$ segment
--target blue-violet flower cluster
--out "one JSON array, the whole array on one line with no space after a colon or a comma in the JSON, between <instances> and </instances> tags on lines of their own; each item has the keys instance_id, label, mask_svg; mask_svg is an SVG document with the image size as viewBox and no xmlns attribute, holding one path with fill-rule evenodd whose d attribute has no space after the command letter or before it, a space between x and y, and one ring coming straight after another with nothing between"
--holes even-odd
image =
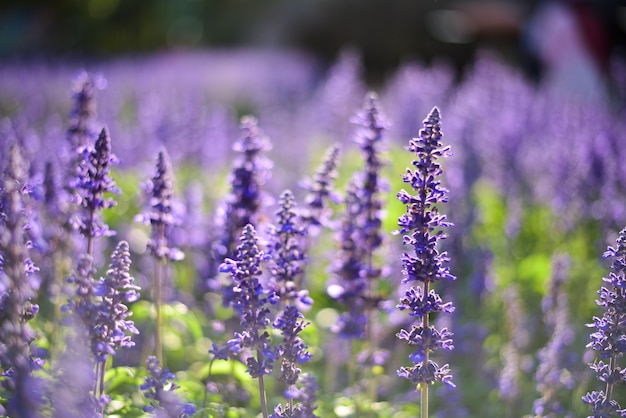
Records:
<instances>
[{"instance_id":1,"label":"blue-violet flower cluster","mask_svg":"<svg viewBox=\"0 0 626 418\"><path fill-rule=\"evenodd\" d=\"M414 170L408 169L403 176L403 181L411 186L416 194L411 194L403 189L396 196L406 207L406 213L399 217L398 224L401 229L395 232L403 234L403 244L413 249L413 254L405 251L402 257L404 279L401 281L411 285L397 306L401 311L408 311L409 316L416 319L409 330L402 329L397 335L400 340L404 340L415 349L409 357L413 364L409 367L403 367L398 370L398 376L409 379L420 388L440 381L452 387L454 386L448 365L440 366L429 357L431 353L442 348L448 350L453 349L451 334L446 328L438 330L429 323L429 315L439 312L452 312L454 308L451 303L444 303L439 295L429 286L442 279L455 280L447 267L448 259L446 252L438 252L438 242L446 236L441 228L451 226L444 215L440 214L437 205L447 201L447 190L442 187L438 178L443 173L438 159L449 155L449 147L443 147L441 142L442 136L439 110L435 107L424 121L418 137L411 140L406 150L416 154L413 162Z\"/></svg>"},{"instance_id":2,"label":"blue-violet flower cluster","mask_svg":"<svg viewBox=\"0 0 626 418\"><path fill-rule=\"evenodd\" d=\"M603 308L603 315L599 317L593 317L593 323L587 325L596 330L590 334L589 347L598 353L600 360L590 365L598 380L605 385L604 390L590 392L583 396L583 402L591 406L594 417L626 416L626 410L614 398L614 390L620 384L626 383L626 369L620 366L618 361L626 352L626 228L619 233L616 247L608 247L603 257L613 259L609 276L602 279L606 284L599 289L597 304Z\"/></svg>"}]
</instances>

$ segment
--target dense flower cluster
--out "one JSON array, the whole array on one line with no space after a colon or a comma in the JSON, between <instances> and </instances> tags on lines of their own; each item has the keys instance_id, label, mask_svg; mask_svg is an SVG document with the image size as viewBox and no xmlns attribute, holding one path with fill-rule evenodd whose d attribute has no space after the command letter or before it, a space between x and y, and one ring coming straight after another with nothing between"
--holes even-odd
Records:
<instances>
[{"instance_id":1,"label":"dense flower cluster","mask_svg":"<svg viewBox=\"0 0 626 418\"><path fill-rule=\"evenodd\" d=\"M170 228L177 223L172 200L173 190L173 174L170 159L166 149L159 150L156 166L156 171L148 188L150 210L143 214L138 216L137 219L151 225L151 230L152 236L148 243L148 248L153 256L159 260L180 260L184 258L184 254L178 249L170 246Z\"/></svg>"},{"instance_id":2,"label":"dense flower cluster","mask_svg":"<svg viewBox=\"0 0 626 418\"><path fill-rule=\"evenodd\" d=\"M102 209L111 208L117 204L114 200L106 197L106 193L120 193L110 174L110 166L118 162L117 158L111 151L111 141L107 129L103 127L93 148L86 148L84 152L85 159L81 162L78 178L69 186L80 194L80 205L83 209L83 215L73 223L82 235L89 238L109 236L114 234L99 217Z\"/></svg>"},{"instance_id":3,"label":"dense flower cluster","mask_svg":"<svg viewBox=\"0 0 626 418\"><path fill-rule=\"evenodd\" d=\"M414 170L407 169L407 173L403 177L403 181L411 186L415 192L414 196L402 189L398 194L398 198L406 207L406 212L398 220L398 225L402 228L397 232L404 234L403 243L412 248L414 253L405 252L402 258L404 278L401 282L411 284L397 308L406 312L416 321L408 331L403 329L398 333L398 338L407 342L415 351L409 356L414 366L399 368L398 375L403 378L409 379L419 387L440 381L450 386L454 386L448 365L440 366L429 357L431 353L442 348L448 350L452 349L452 333L445 328L440 330L429 324L429 315L439 312L452 312L454 308L451 303L444 303L439 295L429 286L442 279L455 280L447 266L448 258L445 252L439 253L438 242L446 236L440 228L451 226L439 212L437 204L447 202L447 190L442 188L439 178L442 172L438 159L449 155L449 147L443 147L441 143L440 111L435 107L424 121L418 137L411 140L407 150L416 154L413 162Z\"/></svg>"},{"instance_id":4,"label":"dense flower cluster","mask_svg":"<svg viewBox=\"0 0 626 418\"><path fill-rule=\"evenodd\" d=\"M547 417L624 415L623 325L626 231L606 254L615 260L598 298L604 314L593 320L589 349L574 343L589 334L575 316L591 316L594 294L587 294L588 272L599 266L591 249L601 232L624 224L626 187L623 104L566 101L482 55L459 79L445 64L425 68L409 62L381 86L381 100L394 126L389 138L376 94L364 95L358 56L345 54L324 74L305 60L292 67L277 55L206 52L205 56L183 53L127 63L92 63L105 69L114 89L98 97L98 113L108 121L104 130L96 119L96 93L105 85L94 73L80 72L70 104L61 106L58 95L72 75L33 65L0 65L0 331L0 416L98 418L105 416L254 416L259 405L250 381L258 382L262 417L314 417L317 390L321 391L319 415L347 416L428 416L428 390L432 397L430 417L513 417L522 412ZM418 130L416 115L436 104L446 107L447 127L457 159L442 172L439 162L450 149L441 145L440 113L435 107L408 148L417 157L403 179L408 186L389 202L385 192L384 139L388 139L390 162L403 157L394 140ZM115 192L112 148L125 157L116 170L124 190L136 191L137 164L159 148L142 218L152 230L129 223L141 204L135 192L119 198L116 211L108 195ZM407 212L397 220L406 250L399 258L398 245L384 242L390 214L404 204ZM237 120L242 111L256 112L264 123L280 159L270 185L269 143L252 116ZM548 267L554 249L570 253L572 272L566 275L556 267L550 285ZM447 245L463 282L455 286L448 257L440 248L450 217L456 220ZM293 194L312 157L329 145L321 167ZM453 197L447 217L440 213L449 193L439 184L444 175ZM349 118L362 102L356 117L356 144L350 141ZM582 397L593 380L587 360L603 387ZM181 206L174 197L173 172L180 173ZM131 394L144 374L146 399ZM160 298L166 272L174 285L166 298ZM403 267L404 281L381 280ZM166 365L180 370L179 392ZM383 299L397 292L399 301L395 311ZM247 71L222 71L222 59ZM180 401L187 392L199 410ZM236 158L227 179L231 144ZM156 347L145 371L140 361ZM143 290L140 302L137 283L145 283L153 295ZM68 298L64 316L58 313L61 300ZM106 223L122 238L115 241ZM275 196L277 212L268 213ZM449 393L455 383L464 389ZM235 91L233 102L222 100ZM454 383L448 365L454 364Z\"/></svg>"},{"instance_id":5,"label":"dense flower cluster","mask_svg":"<svg viewBox=\"0 0 626 418\"><path fill-rule=\"evenodd\" d=\"M126 241L120 241L111 256L111 263L106 275L95 288L94 295L101 298L98 308L98 318L94 328L95 346L97 350L96 358L100 362L105 362L109 354L113 356L119 347L133 347L134 343L128 333L133 334L139 333L132 320L128 319L132 314L126 304L139 300L138 286L134 284L134 279L130 274L131 263L129 245Z\"/></svg>"},{"instance_id":6,"label":"dense flower cluster","mask_svg":"<svg viewBox=\"0 0 626 418\"><path fill-rule=\"evenodd\" d=\"M332 210L328 207L328 202L338 204L341 199L338 193L333 189L337 174L337 166L340 153L340 147L336 144L326 150L322 164L315 173L312 179L306 179L300 183L301 188L308 192L305 198L305 202L306 208L301 215L304 224L315 228L309 228L309 234L321 227L329 227L331 222L331 218Z\"/></svg>"},{"instance_id":7,"label":"dense flower cluster","mask_svg":"<svg viewBox=\"0 0 626 418\"><path fill-rule=\"evenodd\" d=\"M241 138L234 144L233 150L241 154L234 164L229 181L232 188L230 195L226 199L226 205L220 222L223 229L223 236L220 243L216 248L217 258L233 257L236 251L237 241L243 228L248 224L258 227L259 212L265 203L267 198L263 192L263 186L267 179L272 163L262 154L271 149L271 144L259 127L257 119L251 116L246 116L241 119Z\"/></svg>"},{"instance_id":8,"label":"dense flower cluster","mask_svg":"<svg viewBox=\"0 0 626 418\"><path fill-rule=\"evenodd\" d=\"M380 172L383 165L380 156L383 144L383 131L387 129L387 123L379 108L378 99L374 93L370 93L366 98L362 109L353 120L357 127L355 141L361 149L365 163L363 169L353 177L347 187L345 199L345 212L341 229L339 233L342 251L340 256L335 262L333 269L337 281L329 287L330 294L348 308L341 316L335 330L344 337L362 339L367 337L368 313L377 307L380 301L376 293L376 280L381 277L382 270L375 266L375 253L382 243L382 231L381 210L383 205L381 193L383 187Z\"/></svg>"},{"instance_id":9,"label":"dense flower cluster","mask_svg":"<svg viewBox=\"0 0 626 418\"><path fill-rule=\"evenodd\" d=\"M296 203L293 194L289 189L281 194L279 202L280 208L276 214L277 218L277 226L272 225L267 253L270 258L269 263L269 272L271 276L271 287L280 299L283 305L297 303L306 306L311 305L312 301L307 290L298 289L298 284L300 283L306 261L306 254L302 244L306 232L300 224L300 220L295 210Z\"/></svg>"},{"instance_id":10,"label":"dense flower cluster","mask_svg":"<svg viewBox=\"0 0 626 418\"><path fill-rule=\"evenodd\" d=\"M240 244L237 248L237 255L235 259L227 258L220 267L220 271L229 273L234 283L233 289L234 295L232 306L240 321L242 331L234 333L234 339L227 342L232 353L236 354L245 349L256 350L257 358L249 354L246 358L247 370L251 377L260 377L264 375L271 374L276 357L276 353L271 343L267 329L271 322L269 304L275 304L278 300L277 296L263 288L259 278L262 273L261 264L264 258L263 252L259 248L255 228L251 225L246 225L241 233Z\"/></svg>"},{"instance_id":11,"label":"dense flower cluster","mask_svg":"<svg viewBox=\"0 0 626 418\"><path fill-rule=\"evenodd\" d=\"M608 247L603 257L612 259L611 271L608 278L603 278L605 285L599 289L597 304L603 308L603 316L593 318L594 323L587 325L596 330L590 334L590 342L588 346L598 353L600 359L589 366L595 372L598 380L605 385L604 390L589 392L583 397L583 401L591 406L594 417L626 416L626 410L615 399L614 391L617 385L626 383L626 370L619 365L618 361L626 351L626 228L619 233L616 247Z\"/></svg>"}]
</instances>

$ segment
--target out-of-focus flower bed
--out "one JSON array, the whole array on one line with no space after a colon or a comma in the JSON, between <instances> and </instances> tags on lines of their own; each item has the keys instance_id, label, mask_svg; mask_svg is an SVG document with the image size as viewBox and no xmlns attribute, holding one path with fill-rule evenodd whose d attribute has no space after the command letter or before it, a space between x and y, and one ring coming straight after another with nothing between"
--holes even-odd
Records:
<instances>
[{"instance_id":1,"label":"out-of-focus flower bed","mask_svg":"<svg viewBox=\"0 0 626 418\"><path fill-rule=\"evenodd\" d=\"M449 364L456 388L436 383L430 391L430 414L439 417L577 417L592 413L586 393L605 389L588 365L599 357L588 347L591 323L604 312L595 302L610 265L601 257L626 223L626 129L623 74L615 74L605 101L569 95L545 83L533 83L489 54L481 54L460 80L446 64L403 63L381 86L366 86L359 57L347 50L328 70L302 54L252 51L183 53L89 64L86 68L72 63L0 65L0 169L5 173L0 205L6 241L0 240L2 307L37 303L33 319L3 314L0 344L1 404L10 411L37 410L31 416L143 416L258 416L266 401L270 412L283 401L285 380L279 381L286 343L276 352L269 350L297 322L295 310L286 310L269 335L255 334L268 320L257 312L283 306L272 298L288 298L305 322L290 342L299 350L292 359L306 376L293 399L303 404L298 416L289 402L273 416L408 417L420 414L420 390L395 372L420 356L395 336L415 320L397 307L410 284L402 284L407 239L392 234L406 209L397 192L433 179L402 181L415 156L405 150L435 106L441 116L442 141L452 154L441 162L441 182L449 201L434 199L433 204L452 226L434 222L432 232L444 229L448 237L440 243L456 280L437 281L434 287L444 302L453 302L454 312L438 309L430 321L452 332L454 349L433 354L441 364ZM83 115L94 132L83 132L86 142L76 143L77 101L86 80L91 82L90 111ZM24 205L13 214L14 144L18 144L28 170L14 182L24 182ZM81 332L67 332L97 320L105 310L110 324L89 342L80 340ZM15 259L35 263L25 288L16 287ZM258 356L254 366L236 361L249 350L265 353L264 362L281 353L272 373ZM41 367L16 366L12 350L28 349ZM20 392L19 373L29 374L36 383L28 396ZM19 224L25 232L19 252L8 233ZM101 215L112 235L89 224ZM253 266L244 263L262 263L260 284L254 282ZM617 385L611 396L624 406L624 388ZM258 377L263 376L267 401L259 399ZM373 106L381 112L381 121L367 122ZM336 144L336 180L328 159ZM17 323L28 343L19 343L21 333L5 333ZM367 329L349 321L352 314L367 322ZM315 207L314 191L327 203L323 209ZM71 362L88 377L73 378ZM316 397L314 412L304 407L314 392ZM275 294L256 286L282 286ZM131 319L135 324L117 329L114 325ZM239 258L237 245L246 247L246 258ZM350 298L365 287L367 296ZM104 179L110 175L119 193ZM615 346L622 352L624 335ZM92 383L90 360L96 364ZM20 296L16 305L3 302ZM133 315L124 316L125 302Z\"/></svg>"}]
</instances>

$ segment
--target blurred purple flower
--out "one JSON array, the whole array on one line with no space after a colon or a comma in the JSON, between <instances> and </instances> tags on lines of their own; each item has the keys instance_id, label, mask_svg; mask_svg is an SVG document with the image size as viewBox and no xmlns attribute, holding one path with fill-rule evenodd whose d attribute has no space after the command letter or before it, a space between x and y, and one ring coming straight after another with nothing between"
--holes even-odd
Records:
<instances>
[{"instance_id":1,"label":"blurred purple flower","mask_svg":"<svg viewBox=\"0 0 626 418\"><path fill-rule=\"evenodd\" d=\"M267 199L263 192L263 186L270 174L271 162L262 154L271 149L271 143L259 128L257 119L251 116L245 116L240 120L241 138L234 144L233 149L242 155L235 161L229 180L231 191L225 202L225 206L220 221L223 232L223 236L217 248L217 256L221 259L235 256L237 241L243 228L248 224L258 227L259 213Z\"/></svg>"},{"instance_id":2,"label":"blurred purple flower","mask_svg":"<svg viewBox=\"0 0 626 418\"><path fill-rule=\"evenodd\" d=\"M140 387L144 394L149 400L149 406L144 407L144 412L154 413L157 418L184 418L192 416L195 412L195 406L191 404L181 402L180 398L173 392L179 387L172 380L176 377L168 369L161 366L159 360L154 356L149 356L146 361L148 375L145 379L145 381Z\"/></svg>"},{"instance_id":3,"label":"blurred purple flower","mask_svg":"<svg viewBox=\"0 0 626 418\"><path fill-rule=\"evenodd\" d=\"M139 287L134 284L134 279L130 274L131 261L128 242L120 241L111 256L111 263L106 276L97 285L93 294L101 299L98 308L98 317L93 332L95 339L94 345L97 362L106 362L108 355L114 355L117 349L123 347L128 348L135 345L127 333L134 334L139 333L132 320L127 320L132 314L128 308L127 304L137 301L139 297Z\"/></svg>"},{"instance_id":4,"label":"blurred purple flower","mask_svg":"<svg viewBox=\"0 0 626 418\"><path fill-rule=\"evenodd\" d=\"M301 182L300 187L308 192L305 198L306 209L303 210L300 216L309 234L315 234L320 227L330 227L332 210L328 207L328 202L338 204L341 199L338 193L333 189L337 174L337 165L340 152L340 146L336 144L326 150L322 164L315 173L312 179L306 179Z\"/></svg>"},{"instance_id":5,"label":"blurred purple flower","mask_svg":"<svg viewBox=\"0 0 626 418\"><path fill-rule=\"evenodd\" d=\"M376 293L376 280L381 278L382 270L374 265L375 252L382 245L381 220L382 201L381 192L384 187L380 174L383 163L380 156L383 149L383 131L387 129L387 123L379 107L377 95L370 93L366 97L363 107L351 121L357 125L355 140L361 150L365 164L362 170L356 173L347 186L345 200L345 212L341 229L339 233L341 249L340 255L333 264L332 269L336 279L330 284L331 295L346 307L346 312L342 313L335 329L342 337L361 339L368 338L368 315L380 304L380 297Z\"/></svg>"},{"instance_id":6,"label":"blurred purple flower","mask_svg":"<svg viewBox=\"0 0 626 418\"><path fill-rule=\"evenodd\" d=\"M275 293L283 306L289 304L298 304L305 307L312 305L312 300L308 295L308 291L297 289L302 275L307 258L305 252L303 238L305 232L295 210L296 203L293 194L290 190L285 190L281 195L279 200L280 208L277 214L277 225L270 228L270 236L267 253L269 260L269 270L271 277L269 285Z\"/></svg>"},{"instance_id":7,"label":"blurred purple flower","mask_svg":"<svg viewBox=\"0 0 626 418\"><path fill-rule=\"evenodd\" d=\"M33 355L31 344L36 336L27 322L34 317L39 307L30 303L36 295L38 281L31 275L37 270L30 260L27 230L30 221L27 217L28 212L25 192L28 178L28 163L23 157L21 149L15 142L9 147L4 175L0 182L0 253L2 262L0 266L0 360L2 371L2 387L9 393L7 407L9 416L29 417L38 417L43 404L40 379L32 375L32 371L40 367L41 361Z\"/></svg>"}]
</instances>

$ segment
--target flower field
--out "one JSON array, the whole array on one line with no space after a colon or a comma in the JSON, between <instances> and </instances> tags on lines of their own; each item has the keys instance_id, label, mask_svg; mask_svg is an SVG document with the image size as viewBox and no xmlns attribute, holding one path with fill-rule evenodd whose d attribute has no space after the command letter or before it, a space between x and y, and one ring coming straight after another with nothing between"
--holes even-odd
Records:
<instances>
[{"instance_id":1,"label":"flower field","mask_svg":"<svg viewBox=\"0 0 626 418\"><path fill-rule=\"evenodd\" d=\"M615 65L606 99L574 97L545 82L533 82L488 53L480 53L471 67L459 75L444 63L404 63L379 86L367 85L359 56L347 50L328 68L298 53L245 51L169 54L80 65L69 63L0 64L0 394L0 416L21 417L458 417L626 417L624 357L626 342L626 66Z\"/></svg>"}]
</instances>

